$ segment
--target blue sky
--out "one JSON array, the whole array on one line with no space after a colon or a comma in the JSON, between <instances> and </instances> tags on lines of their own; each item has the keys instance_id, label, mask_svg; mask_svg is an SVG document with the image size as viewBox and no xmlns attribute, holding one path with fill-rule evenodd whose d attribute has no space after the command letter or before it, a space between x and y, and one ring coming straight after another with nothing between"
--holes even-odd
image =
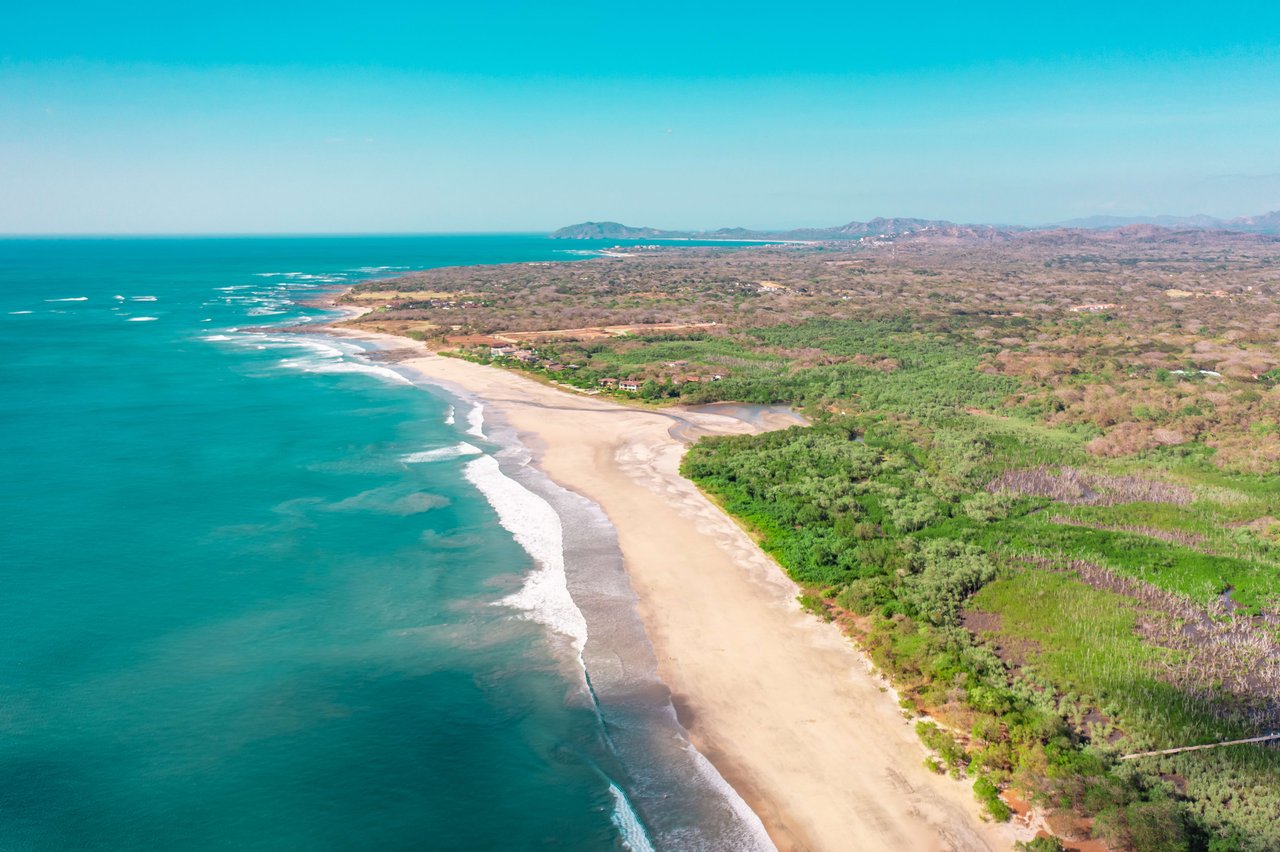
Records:
<instances>
[{"instance_id":1,"label":"blue sky","mask_svg":"<svg viewBox=\"0 0 1280 852\"><path fill-rule=\"evenodd\" d=\"M590 218L672 227L828 225L885 214L1028 224L1096 214L1206 213L1229 216L1280 208L1280 4L998 3L837 4L405 2L25 3L7 7L0 33L0 233L397 232L542 230Z\"/></svg>"}]
</instances>

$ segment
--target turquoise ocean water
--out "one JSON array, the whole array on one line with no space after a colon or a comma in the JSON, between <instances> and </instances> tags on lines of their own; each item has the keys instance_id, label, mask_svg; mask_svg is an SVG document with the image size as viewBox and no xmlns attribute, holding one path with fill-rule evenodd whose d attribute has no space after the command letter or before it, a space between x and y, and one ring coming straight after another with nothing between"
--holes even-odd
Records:
<instances>
[{"instance_id":1,"label":"turquoise ocean water","mask_svg":"<svg viewBox=\"0 0 1280 852\"><path fill-rule=\"evenodd\" d=\"M326 318L300 302L344 283L427 266L567 259L563 246L538 236L0 240L0 415L5 443L0 472L0 849L737 849L765 845L753 816L683 739L637 623L611 531L596 508L550 484L475 402L422 386L348 341L244 329ZM573 600L545 595L558 578Z\"/></svg>"}]
</instances>

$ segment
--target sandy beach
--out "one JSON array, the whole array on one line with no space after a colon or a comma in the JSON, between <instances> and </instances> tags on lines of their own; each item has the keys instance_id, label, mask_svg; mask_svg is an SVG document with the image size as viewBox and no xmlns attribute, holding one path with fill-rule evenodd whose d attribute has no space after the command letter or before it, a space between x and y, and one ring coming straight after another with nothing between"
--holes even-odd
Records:
<instances>
[{"instance_id":1,"label":"sandy beach","mask_svg":"<svg viewBox=\"0 0 1280 852\"><path fill-rule=\"evenodd\" d=\"M515 428L543 471L557 483L598 503L616 528L625 563L659 667L692 740L759 815L780 850L1000 850L1012 846L1013 829L983 822L969 787L928 771L922 764L925 752L886 686L838 627L803 613L796 601L797 587L748 535L677 472L685 441L700 434L745 433L760 428L733 417L677 410L643 410L551 387L512 372L432 354L409 340L385 337L397 347L415 346L420 350L401 362L431 380L476 396ZM765 428L782 428L794 421L781 414Z\"/></svg>"}]
</instances>

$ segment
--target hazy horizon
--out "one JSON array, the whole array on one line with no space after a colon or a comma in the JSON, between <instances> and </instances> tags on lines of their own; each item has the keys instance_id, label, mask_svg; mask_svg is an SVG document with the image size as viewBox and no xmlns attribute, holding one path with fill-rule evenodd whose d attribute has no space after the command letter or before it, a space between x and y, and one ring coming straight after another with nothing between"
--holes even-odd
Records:
<instances>
[{"instance_id":1,"label":"hazy horizon","mask_svg":"<svg viewBox=\"0 0 1280 852\"><path fill-rule=\"evenodd\" d=\"M466 230L394 231L390 230L364 231L214 231L166 232L162 231L80 232L25 232L17 231L0 233L0 239L119 239L256 238L420 237L433 236L545 236L563 227L591 222L600 223L610 222L631 227L649 227L662 230L709 233L722 229L741 228L761 232L796 230L803 228L820 228L841 226L856 221L866 222L877 218L892 219L910 218L928 220L944 220L940 217L907 214L882 216L878 214L822 224L790 225L786 224L744 225L739 224L670 228L661 223L625 221L607 218L566 222L551 228L518 228L498 230ZM1186 213L1168 213L1130 216L1122 213L1106 213L1047 222L955 222L959 224L1005 226L1012 228L1042 228L1095 218L1119 219L1186 218L1208 214ZM1238 215L1247 216L1273 212L1268 209ZM1237 216L1213 217L1229 220Z\"/></svg>"},{"instance_id":2,"label":"hazy horizon","mask_svg":"<svg viewBox=\"0 0 1280 852\"><path fill-rule=\"evenodd\" d=\"M539 233L588 219L673 229L825 227L884 215L1036 226L1088 216L1208 215L1229 218L1280 209L1280 9L1251 3L1194 16L1085 2L1062 14L1003 2L977 13L948 5L915 6L908 20L895 9L838 9L783 16L770 6L660 4L570 12L513 2L462 8L375 1L356 17L334 4L226 4L210 19L159 4L31 4L11 10L0 44L0 228L3 235L224 235L430 233Z\"/></svg>"}]
</instances>

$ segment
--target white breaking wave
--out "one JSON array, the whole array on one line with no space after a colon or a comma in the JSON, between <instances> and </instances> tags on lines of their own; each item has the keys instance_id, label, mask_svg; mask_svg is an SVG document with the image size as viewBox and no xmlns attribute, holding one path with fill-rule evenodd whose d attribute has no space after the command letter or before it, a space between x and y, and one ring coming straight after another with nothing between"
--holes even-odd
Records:
<instances>
[{"instance_id":1,"label":"white breaking wave","mask_svg":"<svg viewBox=\"0 0 1280 852\"><path fill-rule=\"evenodd\" d=\"M413 384L410 380L395 371L385 367L341 360L324 360L286 359L280 362L281 366L313 373L326 374L358 373L376 376L394 382L404 384Z\"/></svg>"},{"instance_id":2,"label":"white breaking wave","mask_svg":"<svg viewBox=\"0 0 1280 852\"><path fill-rule=\"evenodd\" d=\"M483 413L484 409L482 404L476 403L470 410L467 415L467 420L468 426L465 431L466 433L482 439L486 437L483 431L484 419Z\"/></svg>"},{"instance_id":3,"label":"white breaking wave","mask_svg":"<svg viewBox=\"0 0 1280 852\"><path fill-rule=\"evenodd\" d=\"M145 302L152 302L157 301L157 296L136 296L131 298L132 301Z\"/></svg>"},{"instance_id":4,"label":"white breaking wave","mask_svg":"<svg viewBox=\"0 0 1280 852\"><path fill-rule=\"evenodd\" d=\"M205 341L218 342L234 340L232 336L218 334L218 335L203 336L201 339Z\"/></svg>"},{"instance_id":5,"label":"white breaking wave","mask_svg":"<svg viewBox=\"0 0 1280 852\"><path fill-rule=\"evenodd\" d=\"M11 315L22 315L34 313L30 310L20 310L18 311L12 311L8 313Z\"/></svg>"},{"instance_id":6,"label":"white breaking wave","mask_svg":"<svg viewBox=\"0 0 1280 852\"><path fill-rule=\"evenodd\" d=\"M125 301L125 297L122 295L118 295L118 294L113 296L113 299L117 301Z\"/></svg>"},{"instance_id":7,"label":"white breaking wave","mask_svg":"<svg viewBox=\"0 0 1280 852\"><path fill-rule=\"evenodd\" d=\"M257 349L272 348L290 350L302 350L327 357L340 357L343 353L337 348L320 342L298 337L274 337L259 333L233 335L230 340L236 344ZM224 330L230 334L238 333L239 328L228 328ZM271 344L270 348L261 344Z\"/></svg>"},{"instance_id":8,"label":"white breaking wave","mask_svg":"<svg viewBox=\"0 0 1280 852\"><path fill-rule=\"evenodd\" d=\"M633 852L656 852L640 820L621 789L611 781L609 789L614 799L614 808L611 819L622 837L625 846Z\"/></svg>"},{"instance_id":9,"label":"white breaking wave","mask_svg":"<svg viewBox=\"0 0 1280 852\"><path fill-rule=\"evenodd\" d=\"M46 302L76 302L87 301L88 297L80 296L82 297L73 297L49 299L43 300Z\"/></svg>"},{"instance_id":10,"label":"white breaking wave","mask_svg":"<svg viewBox=\"0 0 1280 852\"><path fill-rule=\"evenodd\" d=\"M300 338L287 338L263 337L258 339L262 342L273 344L276 348L293 349L302 349L312 354L326 358L336 359L363 350L348 351L335 342L330 343Z\"/></svg>"},{"instance_id":11,"label":"white breaking wave","mask_svg":"<svg viewBox=\"0 0 1280 852\"><path fill-rule=\"evenodd\" d=\"M693 760L698 771L712 788L716 790L731 809L746 831L747 835L733 838L732 848L744 852L761 852L776 851L777 847L769 836L759 817L705 756L690 744L687 750L693 756Z\"/></svg>"},{"instance_id":12,"label":"white breaking wave","mask_svg":"<svg viewBox=\"0 0 1280 852\"><path fill-rule=\"evenodd\" d=\"M138 317L131 317L125 321L132 322L146 322L155 321L159 318L150 316L142 316Z\"/></svg>"},{"instance_id":13,"label":"white breaking wave","mask_svg":"<svg viewBox=\"0 0 1280 852\"><path fill-rule=\"evenodd\" d=\"M455 410L453 406L449 405L443 422L447 425L455 425Z\"/></svg>"},{"instance_id":14,"label":"white breaking wave","mask_svg":"<svg viewBox=\"0 0 1280 852\"><path fill-rule=\"evenodd\" d=\"M565 568L562 525L559 516L547 501L504 474L495 458L483 455L468 463L464 470L466 479L481 492L497 514L500 524L533 559L537 567L529 575L519 591L503 599L499 603L525 612L530 619L540 622L571 640L580 665L587 637L587 625L584 617L569 593Z\"/></svg>"},{"instance_id":15,"label":"white breaking wave","mask_svg":"<svg viewBox=\"0 0 1280 852\"><path fill-rule=\"evenodd\" d=\"M361 373L404 384L413 384L410 380L392 369L377 365L345 360L344 356L362 353L364 349L356 345L337 341L325 342L300 338L283 338L259 336L253 336L246 339L255 344L269 343L275 349L302 349L309 353L309 357L286 358L278 362L280 366L305 372L328 374L349 373ZM257 345L258 350L269 347Z\"/></svg>"},{"instance_id":16,"label":"white breaking wave","mask_svg":"<svg viewBox=\"0 0 1280 852\"><path fill-rule=\"evenodd\" d=\"M470 455L476 455L482 453L481 449L465 442L461 442L453 446L408 454L401 457L401 461L407 463L424 463Z\"/></svg>"}]
</instances>

